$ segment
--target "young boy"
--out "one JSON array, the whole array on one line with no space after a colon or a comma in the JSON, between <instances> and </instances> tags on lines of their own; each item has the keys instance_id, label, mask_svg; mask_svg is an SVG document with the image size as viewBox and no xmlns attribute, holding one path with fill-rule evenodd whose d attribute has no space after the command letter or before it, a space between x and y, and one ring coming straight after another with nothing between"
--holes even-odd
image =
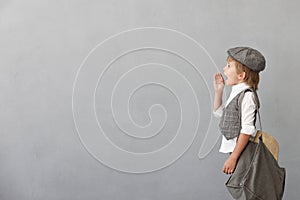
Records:
<instances>
[{"instance_id":1,"label":"young boy","mask_svg":"<svg viewBox=\"0 0 300 200\"><path fill-rule=\"evenodd\" d=\"M224 73L227 79L225 81L220 72L214 75L214 87L215 91L214 104L214 115L221 118L219 126L223 136L221 146L219 151L223 153L230 153L229 157L225 162L223 168L223 172L227 174L232 174L236 166L238 158L246 146L250 138L256 135L255 121L256 117L256 106L254 100L254 96L253 92L246 92L241 103L241 112L239 108L238 101L239 95L244 91L249 88L256 90L258 89L259 77L259 72L264 70L266 61L263 55L258 51L249 47L236 47L228 50L227 64L224 68ZM232 86L232 91L225 105L222 104L222 96L225 83L229 86Z\"/></svg>"}]
</instances>

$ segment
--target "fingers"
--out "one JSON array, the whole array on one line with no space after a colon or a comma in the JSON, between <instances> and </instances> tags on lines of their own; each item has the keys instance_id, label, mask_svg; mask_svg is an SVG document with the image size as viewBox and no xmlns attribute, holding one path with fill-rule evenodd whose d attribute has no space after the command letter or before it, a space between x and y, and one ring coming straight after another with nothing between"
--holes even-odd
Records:
<instances>
[{"instance_id":1,"label":"fingers","mask_svg":"<svg viewBox=\"0 0 300 200\"><path fill-rule=\"evenodd\" d=\"M225 162L222 170L224 172L222 173L228 174L232 174L234 172L235 166L236 165L231 165Z\"/></svg>"},{"instance_id":2,"label":"fingers","mask_svg":"<svg viewBox=\"0 0 300 200\"><path fill-rule=\"evenodd\" d=\"M215 81L218 83L224 83L224 81L223 77L221 73L216 73L214 77Z\"/></svg>"},{"instance_id":3,"label":"fingers","mask_svg":"<svg viewBox=\"0 0 300 200\"><path fill-rule=\"evenodd\" d=\"M228 169L227 170L223 170L223 173L227 174L231 174L235 171L234 170Z\"/></svg>"},{"instance_id":4,"label":"fingers","mask_svg":"<svg viewBox=\"0 0 300 200\"><path fill-rule=\"evenodd\" d=\"M234 171L234 169L230 168L228 168L224 166L222 171L224 172L222 173L228 174L232 174Z\"/></svg>"},{"instance_id":5,"label":"fingers","mask_svg":"<svg viewBox=\"0 0 300 200\"><path fill-rule=\"evenodd\" d=\"M215 81L216 80L219 79L220 75L220 73L216 73L214 76Z\"/></svg>"}]
</instances>

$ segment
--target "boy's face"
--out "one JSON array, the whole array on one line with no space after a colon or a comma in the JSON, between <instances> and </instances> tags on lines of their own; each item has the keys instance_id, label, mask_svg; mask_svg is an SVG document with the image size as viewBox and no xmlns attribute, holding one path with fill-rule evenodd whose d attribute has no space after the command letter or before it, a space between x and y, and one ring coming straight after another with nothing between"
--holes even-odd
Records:
<instances>
[{"instance_id":1,"label":"boy's face","mask_svg":"<svg viewBox=\"0 0 300 200\"><path fill-rule=\"evenodd\" d=\"M225 83L230 86L238 84L242 82L243 82L244 78L244 72L242 73L238 73L236 67L236 62L234 61L227 61L227 65L223 68L224 72L224 73L226 77Z\"/></svg>"}]
</instances>

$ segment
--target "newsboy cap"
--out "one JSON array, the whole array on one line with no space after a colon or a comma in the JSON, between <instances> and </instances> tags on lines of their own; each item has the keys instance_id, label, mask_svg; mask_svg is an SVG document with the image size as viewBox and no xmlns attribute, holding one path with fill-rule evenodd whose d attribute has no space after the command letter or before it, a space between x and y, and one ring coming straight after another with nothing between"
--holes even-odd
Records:
<instances>
[{"instance_id":1,"label":"newsboy cap","mask_svg":"<svg viewBox=\"0 0 300 200\"><path fill-rule=\"evenodd\" d=\"M264 70L265 69L266 61L264 57L258 50L248 47L236 47L232 48L229 48L227 52L229 56L230 56L237 61L256 72L259 72Z\"/></svg>"}]
</instances>

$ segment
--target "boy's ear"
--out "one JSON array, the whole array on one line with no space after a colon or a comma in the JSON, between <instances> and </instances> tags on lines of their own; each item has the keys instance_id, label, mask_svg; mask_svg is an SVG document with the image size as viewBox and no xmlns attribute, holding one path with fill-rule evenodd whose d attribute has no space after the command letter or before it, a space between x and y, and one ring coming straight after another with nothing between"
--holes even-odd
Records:
<instances>
[{"instance_id":1,"label":"boy's ear","mask_svg":"<svg viewBox=\"0 0 300 200\"><path fill-rule=\"evenodd\" d=\"M239 76L240 80L244 80L246 77L246 72L243 72L239 74Z\"/></svg>"}]
</instances>

